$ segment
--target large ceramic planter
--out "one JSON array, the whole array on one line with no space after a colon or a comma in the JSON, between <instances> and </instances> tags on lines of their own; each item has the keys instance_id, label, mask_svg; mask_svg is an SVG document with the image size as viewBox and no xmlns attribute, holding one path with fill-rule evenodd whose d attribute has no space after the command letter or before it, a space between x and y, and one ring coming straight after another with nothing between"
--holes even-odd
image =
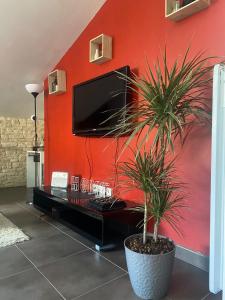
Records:
<instances>
[{"instance_id":1,"label":"large ceramic planter","mask_svg":"<svg viewBox=\"0 0 225 300\"><path fill-rule=\"evenodd\" d=\"M171 252L164 254L155 255L143 254L138 253L131 250L126 246L126 242L133 237L138 237L142 234L136 234L127 238L124 243L125 247L125 251L128 270L131 283L134 291L137 296L143 299L159 299L163 298L166 294L168 290L169 285L172 271L175 253L175 247Z\"/></svg>"}]
</instances>

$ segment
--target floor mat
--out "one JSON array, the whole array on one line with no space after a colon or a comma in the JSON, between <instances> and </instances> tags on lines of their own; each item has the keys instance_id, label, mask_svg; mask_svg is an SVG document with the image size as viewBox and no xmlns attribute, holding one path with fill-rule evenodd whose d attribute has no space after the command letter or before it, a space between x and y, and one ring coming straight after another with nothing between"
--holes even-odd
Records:
<instances>
[{"instance_id":1,"label":"floor mat","mask_svg":"<svg viewBox=\"0 0 225 300\"><path fill-rule=\"evenodd\" d=\"M0 213L0 248L7 246L12 245L16 243L24 241L29 240L29 238L26 234L25 235L21 229L20 229L3 215L3 214Z\"/></svg>"}]
</instances>

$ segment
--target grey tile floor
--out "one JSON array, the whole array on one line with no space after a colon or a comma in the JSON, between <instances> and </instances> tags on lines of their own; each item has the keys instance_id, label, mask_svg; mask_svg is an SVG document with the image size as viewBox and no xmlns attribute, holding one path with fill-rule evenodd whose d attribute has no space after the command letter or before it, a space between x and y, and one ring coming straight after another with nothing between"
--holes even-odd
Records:
<instances>
[{"instance_id":1,"label":"grey tile floor","mask_svg":"<svg viewBox=\"0 0 225 300\"><path fill-rule=\"evenodd\" d=\"M64 226L25 203L28 199L32 198L32 191L22 187L16 188L0 189L0 212L2 213L32 238L28 241L0 249L0 300L56 300L60 299L101 300L121 300L126 299L133 300L138 299L133 292L128 277L123 249L99 253L95 251L93 243L70 229ZM208 292L208 273L176 259L173 274L171 286L167 296L164 300L222 300L221 295L213 295Z\"/></svg>"}]
</instances>

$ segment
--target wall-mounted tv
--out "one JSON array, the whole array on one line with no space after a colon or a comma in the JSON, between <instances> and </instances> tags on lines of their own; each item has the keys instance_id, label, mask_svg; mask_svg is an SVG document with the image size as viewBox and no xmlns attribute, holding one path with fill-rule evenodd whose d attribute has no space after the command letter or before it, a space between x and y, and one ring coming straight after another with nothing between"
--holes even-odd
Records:
<instances>
[{"instance_id":1,"label":"wall-mounted tv","mask_svg":"<svg viewBox=\"0 0 225 300\"><path fill-rule=\"evenodd\" d=\"M116 71L130 76L130 70L129 66L124 66L124 67L79 84L73 86L73 96L72 129L73 134L83 136L102 136L109 133L114 128L118 121L118 118L113 118L105 123L102 123L110 117L114 113L129 103L129 99L128 84L126 80L122 79Z\"/></svg>"}]
</instances>

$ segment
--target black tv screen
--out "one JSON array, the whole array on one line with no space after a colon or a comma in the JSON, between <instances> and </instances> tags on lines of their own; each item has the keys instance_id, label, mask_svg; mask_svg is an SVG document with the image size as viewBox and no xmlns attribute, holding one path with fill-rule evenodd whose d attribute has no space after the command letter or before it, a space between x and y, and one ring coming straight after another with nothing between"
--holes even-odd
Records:
<instances>
[{"instance_id":1,"label":"black tv screen","mask_svg":"<svg viewBox=\"0 0 225 300\"><path fill-rule=\"evenodd\" d=\"M104 123L109 117L129 103L129 97L127 81L121 78L115 71L128 75L130 75L130 70L129 65L82 83L78 84L73 87L73 109L72 128L73 134L83 136L101 136L110 133L117 123L119 118L113 118Z\"/></svg>"}]
</instances>

